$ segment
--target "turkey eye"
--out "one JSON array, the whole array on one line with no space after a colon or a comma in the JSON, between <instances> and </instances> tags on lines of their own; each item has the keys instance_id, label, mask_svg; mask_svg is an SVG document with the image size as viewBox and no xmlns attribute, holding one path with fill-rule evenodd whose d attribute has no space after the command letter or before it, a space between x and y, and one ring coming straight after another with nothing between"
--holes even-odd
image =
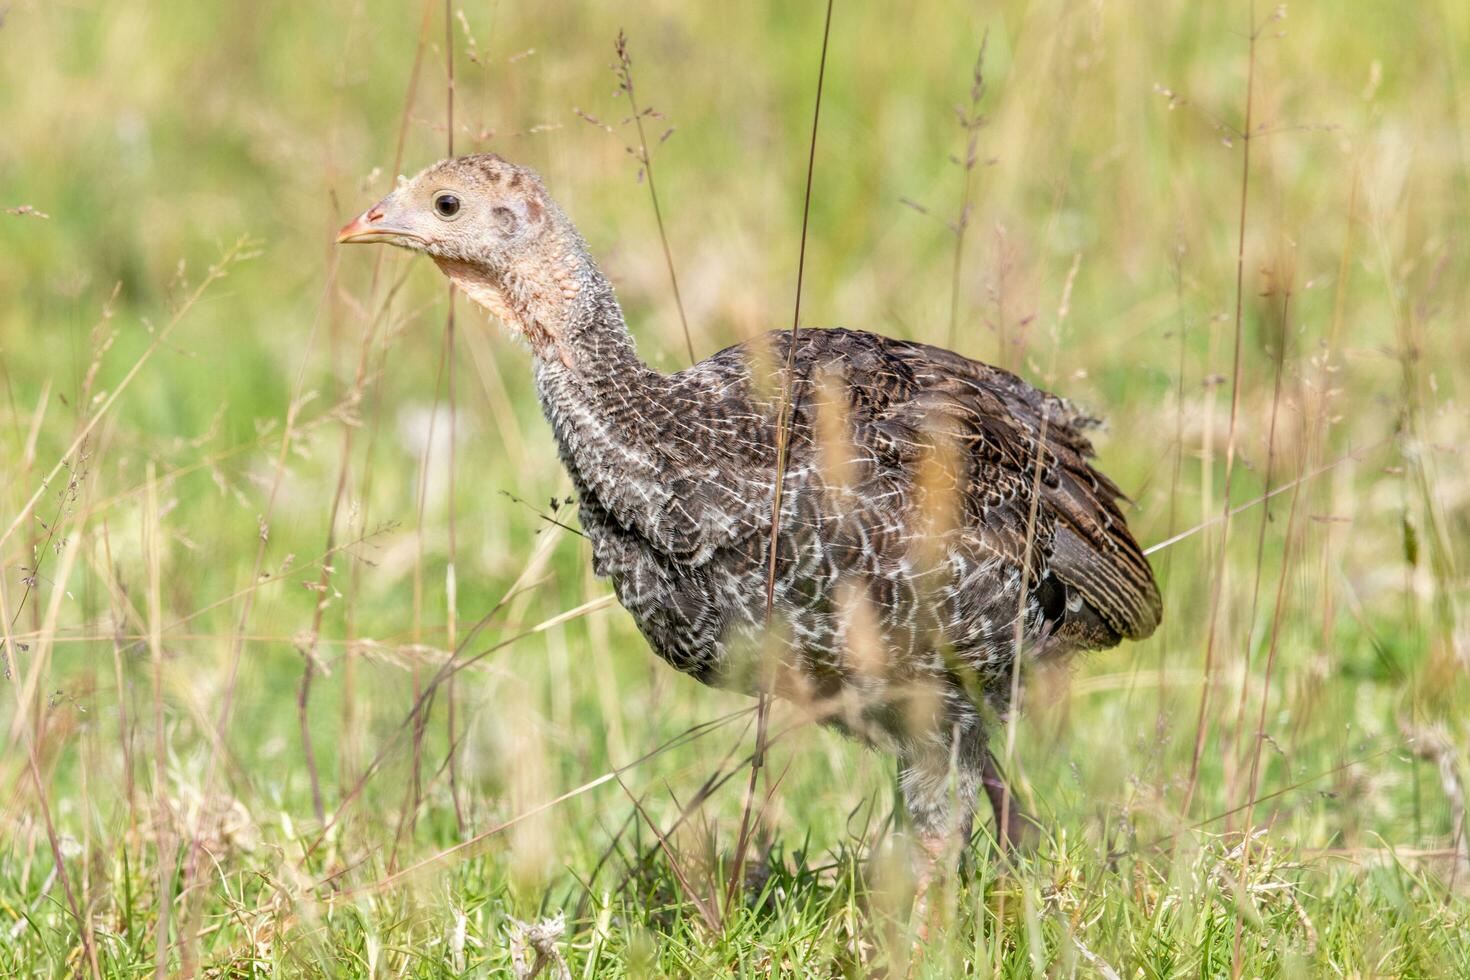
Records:
<instances>
[{"instance_id":1,"label":"turkey eye","mask_svg":"<svg viewBox=\"0 0 1470 980\"><path fill-rule=\"evenodd\" d=\"M445 193L435 197L434 206L436 211L440 217L448 219L453 217L459 212L461 204L459 199L454 195Z\"/></svg>"}]
</instances>

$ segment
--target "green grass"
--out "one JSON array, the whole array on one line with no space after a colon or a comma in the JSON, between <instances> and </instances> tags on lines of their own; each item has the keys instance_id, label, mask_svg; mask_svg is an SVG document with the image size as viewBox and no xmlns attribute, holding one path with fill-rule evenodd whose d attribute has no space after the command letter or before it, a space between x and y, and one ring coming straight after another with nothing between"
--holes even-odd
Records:
<instances>
[{"instance_id":1,"label":"green grass","mask_svg":"<svg viewBox=\"0 0 1470 980\"><path fill-rule=\"evenodd\" d=\"M927 944L913 942L890 761L825 731L800 726L774 744L747 900L723 906L753 737L747 700L702 688L658 663L616 604L560 618L604 596L583 541L537 516L569 489L530 387L528 355L461 301L455 358L457 448L449 465L442 277L404 254L331 248L334 229L388 188L422 15L416 4L14 4L0 29L0 529L0 598L15 670L1 703L0 974L133 976L189 970L220 976L499 976L510 972L515 922L567 917L558 949L574 975L1410 975L1470 974L1465 824L1467 623L1470 142L1470 9L1455 3L1260 10L1243 268L1240 398L1230 499L1302 483L1154 554L1167 610L1158 635L1032 679L1011 762L1049 831L1037 854L1008 871L979 832ZM957 350L1014 368L1107 418L1100 463L1136 499L1129 523L1147 545L1219 517L1227 478L1249 20L1246 4L836 4L816 165L802 320L947 343L965 132L956 119L984 31L986 88L960 278ZM468 3L455 27L457 149L491 149L539 169L615 280L644 357L671 370L686 358L651 205L625 144L574 113L620 122L612 41L628 30L640 103L656 108L658 196L699 356L791 318L822 3L702 6L659 1L635 6ZM444 154L444 24L434 3L401 168L410 173ZM416 692L491 609L453 686L456 792L449 783L449 689L440 689L419 740L407 722ZM296 703L317 604L323 604L307 715L329 833L316 815ZM1201 693L1210 690L1197 785L1189 791ZM727 781L660 843L702 784ZM318 588L343 463L331 571ZM194 302L207 268L244 241Z\"/></svg>"}]
</instances>

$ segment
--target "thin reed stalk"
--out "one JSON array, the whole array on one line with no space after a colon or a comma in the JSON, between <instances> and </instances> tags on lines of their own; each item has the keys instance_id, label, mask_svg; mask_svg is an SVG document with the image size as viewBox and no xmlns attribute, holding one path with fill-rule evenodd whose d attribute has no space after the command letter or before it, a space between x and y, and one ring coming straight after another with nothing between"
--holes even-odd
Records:
<instances>
[{"instance_id":1,"label":"thin reed stalk","mask_svg":"<svg viewBox=\"0 0 1470 980\"><path fill-rule=\"evenodd\" d=\"M408 712L391 733L378 752L349 790L344 793L337 808L305 851L302 858L309 857L326 838L330 830L339 823L348 808L361 794L366 785L385 763L403 732L421 724L428 711L438 687L446 678L527 637L544 631L555 625L610 605L613 597L607 596L559 615L511 636L467 657L460 656L491 620L504 610L512 597L520 593L519 581L496 605L479 620L418 694Z\"/></svg>"},{"instance_id":2,"label":"thin reed stalk","mask_svg":"<svg viewBox=\"0 0 1470 980\"><path fill-rule=\"evenodd\" d=\"M359 528L367 528L375 468L373 464L381 419L381 404L376 387L364 387L380 324L387 320L399 287L407 276L407 269L378 302L378 288L382 265L386 257L385 250L375 250L368 292L369 300L368 309L377 308L376 314L369 317L360 350L354 391L367 400L368 434L361 469ZM423 0L418 36L399 121L392 171L394 176L402 171L408 133L421 75L424 51L428 43L435 0ZM354 563L345 600L346 631L349 638L356 637L360 566ZM344 699L344 743L349 757L357 741L355 701L349 696ZM341 454L342 466L346 469L351 458L352 444L352 426L345 426ZM371 376L377 378L385 372L388 346L385 342L378 351L377 365ZM356 667L349 650L346 673L350 676ZM344 782L349 766L343 765Z\"/></svg>"},{"instance_id":3,"label":"thin reed stalk","mask_svg":"<svg viewBox=\"0 0 1470 980\"><path fill-rule=\"evenodd\" d=\"M985 93L984 62L988 41L988 30L982 37L980 48L972 71L968 113L956 109L961 127L965 133L965 154L962 160L958 160L963 172L960 206L955 222L950 226L955 238L951 274L949 321L946 346L953 348L956 344L960 303L961 281L965 246L972 210L972 188L974 171L979 161L978 154L979 136L987 121L978 109Z\"/></svg>"},{"instance_id":4,"label":"thin reed stalk","mask_svg":"<svg viewBox=\"0 0 1470 980\"><path fill-rule=\"evenodd\" d=\"M1281 563L1270 627L1270 637L1261 685L1260 704L1252 747L1251 761L1246 792L1247 805L1245 809L1241 869L1241 880L1247 880L1252 853L1250 844L1254 828L1254 801L1259 787L1262 752L1267 738L1266 725L1268 707L1271 701L1271 685L1277 662L1286 604L1288 583L1292 578L1292 563L1297 551L1297 529L1302 486L1299 482L1293 490L1289 506L1287 523L1283 536ZM1245 925L1243 911L1236 914L1232 970L1234 976L1239 977L1244 969L1241 947ZM1283 306L1283 327L1289 323L1289 292Z\"/></svg>"},{"instance_id":5,"label":"thin reed stalk","mask_svg":"<svg viewBox=\"0 0 1470 980\"><path fill-rule=\"evenodd\" d=\"M441 349L433 400L423 447L418 460L419 471L416 494L415 544L413 574L412 629L413 643L422 644L422 626L424 599L425 518L427 504L429 476L432 465L438 418L438 407L444 390L446 373L450 370L451 351L450 342L452 335L447 327ZM428 711L414 717L410 782L405 794L404 813L417 813L421 798L423 741L427 733ZM417 702L423 692L419 666L416 662L412 669L412 696ZM400 832L413 826L413 818L407 816L399 822ZM394 855L397 847L399 834L395 834Z\"/></svg>"},{"instance_id":6,"label":"thin reed stalk","mask_svg":"<svg viewBox=\"0 0 1470 980\"><path fill-rule=\"evenodd\" d=\"M1240 695L1238 699L1234 729L1235 737L1239 738L1243 727L1249 690L1249 675L1254 645L1255 623L1263 574L1268 525L1271 521L1271 510L1268 501L1260 510L1250 600L1245 621L1246 634L1242 646ZM1286 355L1287 330L1290 322L1291 284L1286 282L1281 314L1282 322L1281 338L1278 348L1274 353L1275 366L1271 407L1269 415L1266 462L1264 476L1264 490L1269 495L1275 478L1278 424ZM1227 783L1232 799L1235 781L1232 777ZM1299 482L1293 492L1293 500L1300 487ZM1283 576L1286 570L1283 557Z\"/></svg>"},{"instance_id":7,"label":"thin reed stalk","mask_svg":"<svg viewBox=\"0 0 1470 980\"><path fill-rule=\"evenodd\" d=\"M1175 431L1166 530L1167 536L1172 537L1178 530L1178 508L1184 458L1185 381L1187 357L1187 331L1188 323L1184 303L1184 246L1182 240L1175 248L1173 269L1177 315L1178 350L1175 371ZM1160 679L1157 694L1157 717L1156 726L1161 728L1164 724L1168 692L1164 680L1166 651L1170 648L1169 639L1173 631L1173 617L1164 617L1157 668ZM1172 580L1173 552L1165 557L1162 568L1162 577L1167 586Z\"/></svg>"},{"instance_id":8,"label":"thin reed stalk","mask_svg":"<svg viewBox=\"0 0 1470 980\"><path fill-rule=\"evenodd\" d=\"M120 639L123 627L119 596L116 590L110 588L109 603L112 632L111 642L118 707L118 738L123 767L124 799L131 818L136 804L136 782L132 735L129 716L130 691L125 672ZM101 542L108 576L105 580L111 585L111 577L114 566L108 521L102 521Z\"/></svg>"},{"instance_id":9,"label":"thin reed stalk","mask_svg":"<svg viewBox=\"0 0 1470 980\"><path fill-rule=\"evenodd\" d=\"M680 291L657 192L651 154L645 133L643 117L653 111L639 108L636 97L626 34L620 30L615 45L618 62L616 69L621 90L626 94L638 137L638 157L642 170L641 176L646 176L662 250L686 346L687 355L691 366L697 360L692 343L692 338ZM672 132L670 128L659 141L663 142Z\"/></svg>"},{"instance_id":10,"label":"thin reed stalk","mask_svg":"<svg viewBox=\"0 0 1470 980\"><path fill-rule=\"evenodd\" d=\"M15 656L16 647L11 634L9 620L0 614L0 628L3 632L4 646L3 652L5 673L10 679L16 702L16 716L13 730L18 732L25 751L25 762L35 793L36 801L47 837L56 874L61 884L66 907L76 925L88 965L95 963L92 948L92 929L79 903L61 845L61 839L54 822L48 789L41 769L37 738L28 721L28 706L32 698L32 685L22 682ZM8 608L9 602L3 576L0 576L0 609ZM75 549L75 544L68 549L65 565L69 568ZM32 678L39 676L39 669L33 669ZM40 667L38 654L36 668Z\"/></svg>"},{"instance_id":11,"label":"thin reed stalk","mask_svg":"<svg viewBox=\"0 0 1470 980\"><path fill-rule=\"evenodd\" d=\"M790 413L792 405L792 388L798 339L817 140L834 0L827 0L807 164L792 325L790 330L782 391L776 426L777 458L774 479L765 603L765 627L768 635L773 624L781 511L785 474L788 461ZM728 888L725 905L728 915L741 889L745 856L751 830L756 783L764 761L769 711L769 695L765 690L766 680L763 667L758 681L756 741L736 845L735 862Z\"/></svg>"},{"instance_id":12,"label":"thin reed stalk","mask_svg":"<svg viewBox=\"0 0 1470 980\"><path fill-rule=\"evenodd\" d=\"M456 384L456 287L451 279L447 284L445 335L448 409L447 542L447 561L445 574L447 642L451 649L457 645L457 590L456 567L457 545L456 522L456 479L458 412ZM457 828L461 836L465 832L466 822L458 784L458 743L454 679L452 675L446 686L446 733L449 786ZM455 68L453 23L450 0L444 2L446 78L446 155L454 157L455 107Z\"/></svg>"},{"instance_id":13,"label":"thin reed stalk","mask_svg":"<svg viewBox=\"0 0 1470 980\"><path fill-rule=\"evenodd\" d=\"M297 373L276 457L264 509L258 520L258 538L249 580L256 583L261 577L270 539L270 527L285 476L287 460L292 448L296 421L306 400L305 382L308 362L307 353L313 348L326 303L325 290L319 299ZM253 613L257 590L252 589L244 593L239 616L229 642L225 682L202 781L201 799L208 801L212 796L221 754L226 744L248 627ZM183 882L180 894L185 897L180 936L181 955L186 965L192 962L198 938L195 914L202 911L202 899L195 901L195 886L202 859L201 832L209 817L203 816L194 830L184 852Z\"/></svg>"},{"instance_id":14,"label":"thin reed stalk","mask_svg":"<svg viewBox=\"0 0 1470 980\"><path fill-rule=\"evenodd\" d=\"M1189 813L1198 784L1199 772L1209 727L1209 700L1214 681L1214 666L1227 571L1228 544L1232 512L1231 503L1242 386L1243 346L1244 267L1249 193L1257 45L1262 27L1256 23L1252 0L1249 13L1251 28L1249 39L1244 124L1241 134L1242 158L1238 219L1236 278L1230 412L1226 440L1223 499L1218 548L1209 611L1202 682L1189 773L1180 812L1185 815Z\"/></svg>"},{"instance_id":15,"label":"thin reed stalk","mask_svg":"<svg viewBox=\"0 0 1470 980\"><path fill-rule=\"evenodd\" d=\"M360 894L378 893L431 868L442 864L451 857L472 854L475 849L489 839L528 819L619 778L633 769L666 752L700 738L753 711L755 707L748 707L693 726L674 738L641 755L637 759L608 771L542 804L533 807L450 847L399 870L371 884L342 892L341 898L350 899ZM330 883L329 879L318 884L324 886Z\"/></svg>"},{"instance_id":16,"label":"thin reed stalk","mask_svg":"<svg viewBox=\"0 0 1470 980\"><path fill-rule=\"evenodd\" d=\"M313 746L309 721L309 706L323 616L329 601L333 566L324 560L315 588L317 596L308 640L302 649L303 663L297 698L298 724L304 760L308 773L314 812L318 823L326 819L318 767ZM332 554L336 547L336 528L340 505L348 477L352 424L344 426L344 450L341 460L336 488L329 511L325 553ZM333 252L326 279L328 294L334 289L338 264Z\"/></svg>"},{"instance_id":17,"label":"thin reed stalk","mask_svg":"<svg viewBox=\"0 0 1470 980\"><path fill-rule=\"evenodd\" d=\"M21 525L30 518L35 508L62 469L73 459L93 432L153 356L164 347L172 334L192 310L211 285L226 276L231 265L254 255L249 238L241 238L223 252L219 260L210 266L204 277L164 325L155 332L149 344L76 434L68 447L42 479L39 486L20 509L0 537L0 546L4 545Z\"/></svg>"},{"instance_id":18,"label":"thin reed stalk","mask_svg":"<svg viewBox=\"0 0 1470 980\"><path fill-rule=\"evenodd\" d=\"M170 914L172 909L177 849L169 829L171 822L166 765L168 753L164 706L164 663L161 635L162 610L161 553L158 523L158 504L153 464L149 464L142 533L145 546L148 575L148 606L149 646L153 671L154 781L154 807L159 836L156 846L158 872L159 920L155 928L155 976L160 980L168 975Z\"/></svg>"},{"instance_id":19,"label":"thin reed stalk","mask_svg":"<svg viewBox=\"0 0 1470 980\"><path fill-rule=\"evenodd\" d=\"M995 840L1014 849L1020 842L1008 839L1008 828L1016 805L1013 795L1013 785L1018 764L1017 746L1021 708L1021 673L1024 649L1025 614L1029 596L1029 577L1042 493L1042 485L1051 417L1050 411L1043 411L1034 449L1031 495L1025 526L1023 549L1020 563L1022 587L1019 592L1014 624L1012 657L1007 698L1008 711L1005 720L1004 766L1008 776L1002 780L1002 803L997 818ZM1075 255L1062 290L1053 332L1051 371L1055 372L1061 330L1070 312L1071 296L1081 259L1080 253ZM1004 920L1007 894L1003 892L999 895L998 916ZM1001 949L997 943L993 967L999 972Z\"/></svg>"}]
</instances>

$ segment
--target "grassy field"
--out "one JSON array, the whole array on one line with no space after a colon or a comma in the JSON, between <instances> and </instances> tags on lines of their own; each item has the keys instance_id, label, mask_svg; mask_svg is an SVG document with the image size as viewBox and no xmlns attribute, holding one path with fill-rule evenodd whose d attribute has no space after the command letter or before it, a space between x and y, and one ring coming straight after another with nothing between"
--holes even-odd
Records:
<instances>
[{"instance_id":1,"label":"grassy field","mask_svg":"<svg viewBox=\"0 0 1470 980\"><path fill-rule=\"evenodd\" d=\"M835 4L812 192L802 323L859 327L942 344L1012 369L1105 417L1099 460L1135 500L1128 517L1165 590L1165 622L1154 637L1031 679L1006 752L1047 832L1039 851L1008 871L980 829L928 943L914 943L891 761L778 709L744 897L727 887L754 737L750 701L702 687L659 663L591 568L531 386L528 354L462 300L449 350L444 282L431 264L390 250L333 248L340 223L447 150L447 70L453 58L455 150L490 149L539 169L615 281L643 356L669 370L688 360L635 130L611 65L626 29L665 231L697 356L791 321L824 4L456 4L372 1L241 4L18 0L0 23L0 596L8 693L0 697L0 975L529 976L537 942L552 952L540 975L1470 976L1466 819L1470 524L1470 5L1158 3Z\"/></svg>"}]
</instances>

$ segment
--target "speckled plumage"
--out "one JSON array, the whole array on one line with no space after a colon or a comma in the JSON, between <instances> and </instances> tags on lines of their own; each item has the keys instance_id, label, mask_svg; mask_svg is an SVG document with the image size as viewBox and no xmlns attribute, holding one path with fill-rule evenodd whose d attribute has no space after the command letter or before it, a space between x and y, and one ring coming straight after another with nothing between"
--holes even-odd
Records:
<instances>
[{"instance_id":1,"label":"speckled plumage","mask_svg":"<svg viewBox=\"0 0 1470 980\"><path fill-rule=\"evenodd\" d=\"M703 682L753 693L763 685L860 738L899 754L907 802L921 836L936 840L966 831L981 788L995 797L996 775L985 744L984 705L1004 709L1016 657L1052 656L1150 635L1160 619L1160 600L1147 562L1125 525L1118 488L1089 464L1088 418L1009 373L930 346L843 329L801 329L788 380L789 333L779 331L723 351L686 370L665 376L639 361L612 290L574 229L530 172L491 156L441 162L378 205L392 216L442 184L500 214L478 237L507 228L506 241L480 242L468 231L424 247L456 281L532 345L540 400L573 481L594 561L659 657ZM771 641L765 626L779 406L788 389L792 406L778 539Z\"/></svg>"}]
</instances>

